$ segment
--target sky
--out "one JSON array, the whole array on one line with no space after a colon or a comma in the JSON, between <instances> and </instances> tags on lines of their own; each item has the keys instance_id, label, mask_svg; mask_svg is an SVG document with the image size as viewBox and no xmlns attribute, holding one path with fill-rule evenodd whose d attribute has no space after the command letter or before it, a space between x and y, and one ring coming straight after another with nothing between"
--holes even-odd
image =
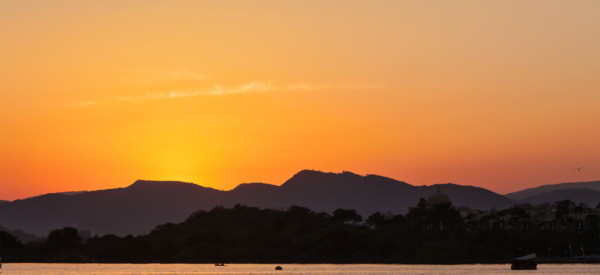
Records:
<instances>
[{"instance_id":1,"label":"sky","mask_svg":"<svg viewBox=\"0 0 600 275\"><path fill-rule=\"evenodd\" d=\"M478 186L502 193L553 183L600 180L600 5L598 1L194 1L56 1L0 0L0 199L13 200L45 193L125 187L138 179L186 181L227 191L244 182L264 182L279 185L301 169L383 175L415 185L447 183Z\"/></svg>"}]
</instances>

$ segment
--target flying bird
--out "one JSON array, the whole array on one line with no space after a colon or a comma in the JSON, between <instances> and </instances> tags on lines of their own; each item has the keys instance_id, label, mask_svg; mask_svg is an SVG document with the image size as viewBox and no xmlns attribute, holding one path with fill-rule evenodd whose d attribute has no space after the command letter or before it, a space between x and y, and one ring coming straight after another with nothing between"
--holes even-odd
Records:
<instances>
[{"instance_id":1,"label":"flying bird","mask_svg":"<svg viewBox=\"0 0 600 275\"><path fill-rule=\"evenodd\" d=\"M575 167L573 168L577 170L577 171L581 171L584 167Z\"/></svg>"}]
</instances>

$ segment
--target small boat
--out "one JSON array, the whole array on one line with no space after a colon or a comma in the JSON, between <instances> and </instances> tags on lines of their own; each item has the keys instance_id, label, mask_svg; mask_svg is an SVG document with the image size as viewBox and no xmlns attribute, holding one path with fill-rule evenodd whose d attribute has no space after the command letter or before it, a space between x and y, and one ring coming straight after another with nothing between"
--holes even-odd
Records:
<instances>
[{"instance_id":1,"label":"small boat","mask_svg":"<svg viewBox=\"0 0 600 275\"><path fill-rule=\"evenodd\" d=\"M511 270L536 270L537 268L536 258L536 254L532 253L512 260Z\"/></svg>"},{"instance_id":2,"label":"small boat","mask_svg":"<svg viewBox=\"0 0 600 275\"><path fill-rule=\"evenodd\" d=\"M223 263L215 263L215 266L225 266L225 264Z\"/></svg>"},{"instance_id":3,"label":"small boat","mask_svg":"<svg viewBox=\"0 0 600 275\"><path fill-rule=\"evenodd\" d=\"M282 270L282 267L281 266L277 266L276 265L275 270Z\"/></svg>"}]
</instances>

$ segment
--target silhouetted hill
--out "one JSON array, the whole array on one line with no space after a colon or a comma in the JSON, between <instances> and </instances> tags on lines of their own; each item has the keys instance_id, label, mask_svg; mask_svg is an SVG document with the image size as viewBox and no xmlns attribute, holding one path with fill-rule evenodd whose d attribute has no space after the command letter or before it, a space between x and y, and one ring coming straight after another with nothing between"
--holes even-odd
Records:
<instances>
[{"instance_id":1,"label":"silhouetted hill","mask_svg":"<svg viewBox=\"0 0 600 275\"><path fill-rule=\"evenodd\" d=\"M569 189L563 189L540 193L533 196L522 199L520 202L527 202L533 204L549 203L553 203L559 201L568 199L577 203L584 203L591 207L595 207L600 201L600 192L592 189L586 188L573 188Z\"/></svg>"},{"instance_id":2,"label":"silhouetted hill","mask_svg":"<svg viewBox=\"0 0 600 275\"><path fill-rule=\"evenodd\" d=\"M29 197L23 199L21 200L25 200L37 198L42 196L53 195L76 195L81 194L86 192L88 191L66 191L68 192L63 192L51 193L45 194Z\"/></svg>"},{"instance_id":3,"label":"silhouetted hill","mask_svg":"<svg viewBox=\"0 0 600 275\"><path fill-rule=\"evenodd\" d=\"M580 182L564 183L548 185L543 185L538 187L526 189L519 191L506 194L505 196L518 201L522 200L528 197L530 197L547 192L556 190L573 189L592 189L600 192L600 181L592 181L590 182Z\"/></svg>"},{"instance_id":4,"label":"silhouetted hill","mask_svg":"<svg viewBox=\"0 0 600 275\"><path fill-rule=\"evenodd\" d=\"M230 192L235 193L257 193L273 191L278 189L278 186L264 183L244 183L239 185Z\"/></svg>"},{"instance_id":5,"label":"silhouetted hill","mask_svg":"<svg viewBox=\"0 0 600 275\"><path fill-rule=\"evenodd\" d=\"M43 240L43 238L38 237L34 235L26 233L21 230L12 230L4 227L0 225L0 231L6 232L15 237L23 243L38 242L44 241Z\"/></svg>"},{"instance_id":6,"label":"silhouetted hill","mask_svg":"<svg viewBox=\"0 0 600 275\"><path fill-rule=\"evenodd\" d=\"M0 199L0 204L8 203L11 201L1 200Z\"/></svg>"},{"instance_id":7,"label":"silhouetted hill","mask_svg":"<svg viewBox=\"0 0 600 275\"><path fill-rule=\"evenodd\" d=\"M366 216L376 212L390 210L395 213L406 213L409 206L415 206L421 197L426 198L436 192L437 186L414 186L407 183L384 177L374 175L362 176L349 172L344 172L340 174L332 173L325 173L317 171L304 170L295 175L281 186L281 191L277 194L281 197L272 199L272 206L283 205L287 202L291 204L307 206L313 210L331 212L338 208L356 209L361 215ZM463 206L468 206L479 209L488 209L492 206L505 207L512 205L514 201L492 192L481 188L451 184L441 184L441 191L450 196L454 205Z\"/></svg>"},{"instance_id":8,"label":"silhouetted hill","mask_svg":"<svg viewBox=\"0 0 600 275\"><path fill-rule=\"evenodd\" d=\"M192 184L179 182L165 182L137 181L129 187L88 192L75 195L50 194L24 200L17 200L11 203L0 205L0 220L4 226L11 228L18 228L42 236L54 229L70 226L81 229L90 229L93 233L102 234L113 233L118 235L137 234L147 232L158 224L167 222L183 220L196 210L210 208L222 201L222 192L214 189L207 188Z\"/></svg>"},{"instance_id":9,"label":"silhouetted hill","mask_svg":"<svg viewBox=\"0 0 600 275\"><path fill-rule=\"evenodd\" d=\"M309 170L302 170L280 186L261 183L242 184L230 191L222 191L189 183L177 182L137 181L129 187L87 192L73 195L57 194L48 194L24 200L20 200L0 205L0 220L4 226L11 228L19 228L38 235L45 235L51 230L67 226L91 230L93 234L106 234L110 233L119 235L147 233L157 225L169 222L181 222L196 210L203 209L207 210L219 205L230 207L237 204L267 208L285 208L292 205L304 206L316 211L332 212L339 208L355 209L365 218L372 213L390 210L395 213L406 213L409 206L415 206L421 197L427 198L436 191L437 186L415 186L389 178L373 175L361 176L350 172L336 173L327 173ZM493 206L502 208L513 205L515 201L482 188L449 184L441 184L441 191L450 196L454 205L487 210Z\"/></svg>"}]
</instances>

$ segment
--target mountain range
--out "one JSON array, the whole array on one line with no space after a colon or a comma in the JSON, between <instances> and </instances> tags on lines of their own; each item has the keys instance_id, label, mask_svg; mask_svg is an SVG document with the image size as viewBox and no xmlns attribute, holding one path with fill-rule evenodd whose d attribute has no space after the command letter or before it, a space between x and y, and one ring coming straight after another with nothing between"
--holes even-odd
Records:
<instances>
[{"instance_id":1,"label":"mountain range","mask_svg":"<svg viewBox=\"0 0 600 275\"><path fill-rule=\"evenodd\" d=\"M374 175L361 176L350 172L336 173L328 173L311 170L303 170L296 174L280 186L262 183L244 183L229 191L223 191L205 187L191 183L172 181L149 181L139 180L128 187L85 192L73 192L49 194L0 204L0 225L12 229L18 229L40 236L45 236L51 230L68 226L90 231L94 234L134 235L147 233L159 224L181 222L196 210L208 210L218 205L230 207L236 204L266 208L282 209L294 205L303 206L315 211L333 212L337 208L355 209L365 218L372 213L390 211L394 213L406 213L409 207L417 205L419 198L427 198L439 190L451 198L453 205L485 210L495 207L499 209L508 207L527 199L533 201L553 198L545 188L535 192L529 188L524 196L517 192L504 196L482 188L452 184L442 184L427 186L414 186L404 182L385 177Z\"/></svg>"},{"instance_id":2,"label":"mountain range","mask_svg":"<svg viewBox=\"0 0 600 275\"><path fill-rule=\"evenodd\" d=\"M600 192L600 181L591 181L587 182L575 182L555 184L547 185L543 185L538 187L525 189L520 191L509 193L504 195L512 199L520 201L534 198L539 195L546 193L552 193L553 191L569 189L590 189L595 191ZM564 199L568 199L570 197L564 196L563 200Z\"/></svg>"},{"instance_id":3,"label":"mountain range","mask_svg":"<svg viewBox=\"0 0 600 275\"><path fill-rule=\"evenodd\" d=\"M523 199L518 202L526 202L534 205L544 203L550 203L563 200L570 200L574 201L578 203L583 203L591 207L597 206L600 202L600 192L593 189L587 188L570 188L564 189L554 190L537 194Z\"/></svg>"}]
</instances>

